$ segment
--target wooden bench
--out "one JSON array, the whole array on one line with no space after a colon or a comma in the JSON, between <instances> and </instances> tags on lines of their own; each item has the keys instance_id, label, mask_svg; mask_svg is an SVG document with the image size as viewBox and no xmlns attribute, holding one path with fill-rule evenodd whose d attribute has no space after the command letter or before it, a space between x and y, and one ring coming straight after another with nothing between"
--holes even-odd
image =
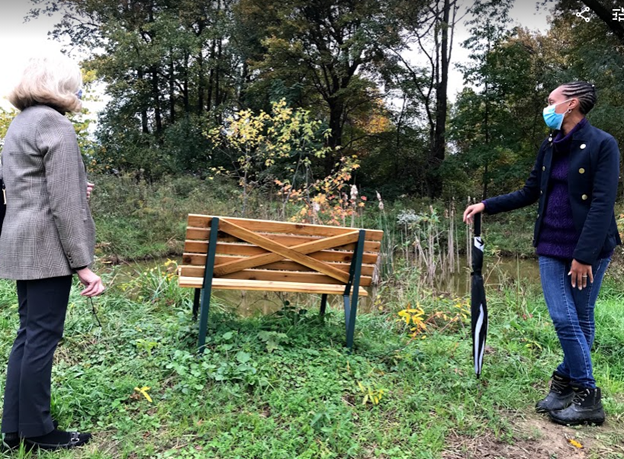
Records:
<instances>
[{"instance_id":1,"label":"wooden bench","mask_svg":"<svg viewBox=\"0 0 624 459\"><path fill-rule=\"evenodd\" d=\"M212 289L272 291L322 294L320 314L325 315L328 294L342 294L344 299L346 330L346 344L351 350L353 343L358 297L369 295L364 288L371 285L383 235L382 231L330 226L189 214L183 258L178 270L180 287L195 288L193 311L195 319L199 310L199 349L204 350L211 294Z\"/></svg>"}]
</instances>

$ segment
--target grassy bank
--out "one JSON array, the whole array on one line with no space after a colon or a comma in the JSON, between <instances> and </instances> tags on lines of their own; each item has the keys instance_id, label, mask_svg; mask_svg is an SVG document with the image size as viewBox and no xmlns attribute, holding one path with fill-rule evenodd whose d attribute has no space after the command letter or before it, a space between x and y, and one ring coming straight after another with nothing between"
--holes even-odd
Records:
<instances>
[{"instance_id":1,"label":"grassy bank","mask_svg":"<svg viewBox=\"0 0 624 459\"><path fill-rule=\"evenodd\" d=\"M355 351L349 354L344 347L344 321L337 297L324 323L318 316L318 298L268 294L278 313L242 316L232 301L214 299L206 353L196 354L197 325L190 315L192 291L177 288L173 264L142 268L131 274L118 261L153 259L181 253L187 213L239 215L240 193L233 185L185 177L151 185L126 177L93 177L97 185L91 202L98 229L98 268L109 290L94 302L103 327L98 327L86 300L73 291L63 341L59 347L53 372L53 414L62 427L93 431L94 442L78 452L39 453L41 458L197 458L236 459L327 458L448 459L493 457L511 459L531 457L624 459L624 316L621 309L623 264L617 263L610 269L597 310L596 377L603 391L608 420L603 427L568 428L554 425L532 408L546 390L549 376L561 355L538 285L506 279L487 289L491 323L483 378L473 377L467 297L433 291L407 257L398 257L380 286L369 312L358 314ZM427 230L443 235L447 219L444 206L406 199L380 207L371 199L356 219L355 225L386 230L389 249L406 254L416 230L397 225L400 215L408 215L410 209ZM531 255L532 212L525 210L502 217L487 217L486 235L489 264L500 254ZM6 361L17 324L17 302L12 283L0 281L0 384L4 384ZM252 193L247 217L277 219L279 205ZM465 241L465 225L456 226L456 241ZM27 457L24 452L5 457Z\"/></svg>"},{"instance_id":2,"label":"grassy bank","mask_svg":"<svg viewBox=\"0 0 624 459\"><path fill-rule=\"evenodd\" d=\"M229 216L241 216L242 204L240 189L230 182L223 180L212 181L191 177L175 177L152 185L127 176L109 176L92 176L96 186L91 204L98 231L98 255L112 261L135 260L181 254L187 213L200 213ZM420 223L431 223L431 228L440 239L441 244L446 244L449 209L449 204L433 203L428 200L405 198L392 203L384 202L384 209L380 210L376 196L373 192L354 220L355 225L368 228L383 229L386 233L387 247L399 251L409 250L418 234L414 227ZM487 217L484 224L484 234L487 238L489 247L504 255L519 255L526 258L534 255L531 243L534 213L533 209L523 209L506 215ZM282 220L282 204L259 193L251 192L246 217ZM460 251L465 249L466 227L460 220L464 205L458 202L455 206L454 222L456 242ZM412 215L414 224L409 228L398 223L401 215ZM349 225L351 221L348 217L345 224ZM290 209L292 214L297 211Z\"/></svg>"},{"instance_id":3,"label":"grassy bank","mask_svg":"<svg viewBox=\"0 0 624 459\"><path fill-rule=\"evenodd\" d=\"M533 412L533 403L544 393L550 372L560 357L555 335L538 290L531 285L507 285L488 290L491 324L483 378L476 380L471 365L467 298L440 297L419 286L408 273L380 288L373 312L358 315L355 351L351 354L344 349L344 323L337 301L323 324L317 314L316 301L293 304L272 315L244 317L217 301L211 317L207 351L200 357L193 351L198 331L190 316L190 291L177 288L171 265L140 272L131 280L119 281L115 269L105 276L110 290L95 301L103 327L99 329L85 300L73 292L66 325L66 335L59 348L53 374L53 414L63 427L92 430L94 442L78 452L40 453L41 458L285 458L482 458L487 450L493 457L518 458L527 456L557 458L624 458L624 353L624 317L621 312L623 291L614 281L607 285L597 311L596 376L603 389L608 421L603 427L568 428L556 426ZM4 281L0 285L0 353L3 372L17 320L14 287ZM580 451L567 440L577 440L584 447Z\"/></svg>"}]
</instances>

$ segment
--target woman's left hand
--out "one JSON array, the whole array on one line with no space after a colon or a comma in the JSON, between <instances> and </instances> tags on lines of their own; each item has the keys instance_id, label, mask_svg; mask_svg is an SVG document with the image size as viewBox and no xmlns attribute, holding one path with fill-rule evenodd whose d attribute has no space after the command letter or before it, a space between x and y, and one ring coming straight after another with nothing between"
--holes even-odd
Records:
<instances>
[{"instance_id":1,"label":"woman's left hand","mask_svg":"<svg viewBox=\"0 0 624 459\"><path fill-rule=\"evenodd\" d=\"M579 291L587 287L587 282L589 278L590 283L593 283L593 279L592 266L590 265L583 264L573 259L570 272L567 274L571 276L571 284L574 289L578 286Z\"/></svg>"},{"instance_id":2,"label":"woman's left hand","mask_svg":"<svg viewBox=\"0 0 624 459\"><path fill-rule=\"evenodd\" d=\"M91 193L95 185L93 183L89 182L87 182L87 200L90 200Z\"/></svg>"}]
</instances>

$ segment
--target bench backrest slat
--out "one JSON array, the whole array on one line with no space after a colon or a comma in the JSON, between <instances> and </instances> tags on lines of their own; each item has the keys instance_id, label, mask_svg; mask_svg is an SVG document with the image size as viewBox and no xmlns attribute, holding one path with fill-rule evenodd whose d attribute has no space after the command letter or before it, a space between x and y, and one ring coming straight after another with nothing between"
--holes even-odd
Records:
<instances>
[{"instance_id":1,"label":"bench backrest slat","mask_svg":"<svg viewBox=\"0 0 624 459\"><path fill-rule=\"evenodd\" d=\"M290 282L302 285L309 284L344 285L348 279L350 265L359 235L359 229L340 227L224 217L220 217L213 278L247 281L280 282ZM213 216L189 214L182 266L178 269L182 278L203 278ZM366 229L360 281L362 287L371 285L380 248L383 231Z\"/></svg>"},{"instance_id":2,"label":"bench backrest slat","mask_svg":"<svg viewBox=\"0 0 624 459\"><path fill-rule=\"evenodd\" d=\"M269 232L290 234L320 236L334 236L342 234L346 231L353 231L355 228L349 228L334 226L270 221L266 220L236 218L232 217L220 217L237 225L255 232ZM212 216L201 215L197 214L189 214L187 226L199 228L210 228L212 220ZM375 241L381 241L384 231L367 229L366 240Z\"/></svg>"},{"instance_id":3,"label":"bench backrest slat","mask_svg":"<svg viewBox=\"0 0 624 459\"><path fill-rule=\"evenodd\" d=\"M217 258L222 257L245 257L267 253L262 249L247 245L221 244L217 243ZM313 253L308 256L324 262L351 263L353 256L353 252L337 251L327 250ZM206 252L199 252L185 251L182 258L182 264L186 265L205 266L206 258ZM363 263L374 265L379 257L373 253L365 253L363 255ZM206 249L208 243L206 242Z\"/></svg>"},{"instance_id":4,"label":"bench backrest slat","mask_svg":"<svg viewBox=\"0 0 624 459\"><path fill-rule=\"evenodd\" d=\"M207 234L203 237L200 237L196 234L191 234L187 233L184 250L189 252L202 253L207 253L208 243L210 235L210 230L202 230ZM322 237L318 238L310 237L304 237L289 235L279 235L267 233L257 233L281 244L288 246L292 246L323 239ZM245 244L245 242L232 236L219 232L218 243L241 243ZM377 241L365 241L364 246L364 251L376 253L380 250L381 243ZM335 248L335 250L342 250L352 252L355 248L355 243L341 245Z\"/></svg>"}]
</instances>

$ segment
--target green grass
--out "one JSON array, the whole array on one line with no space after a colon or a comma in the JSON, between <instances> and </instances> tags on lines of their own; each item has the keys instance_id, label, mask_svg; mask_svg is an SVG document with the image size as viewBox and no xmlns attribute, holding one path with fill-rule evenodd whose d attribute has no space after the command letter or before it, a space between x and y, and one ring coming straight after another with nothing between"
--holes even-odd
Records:
<instances>
[{"instance_id":1,"label":"green grass","mask_svg":"<svg viewBox=\"0 0 624 459\"><path fill-rule=\"evenodd\" d=\"M491 323L483 377L477 380L472 372L468 319L464 317L467 299L436 295L411 283L408 274L381 288L372 312L359 314L356 327L356 349L350 354L344 347L344 323L337 296L324 323L318 316L317 298L284 307L275 314L242 317L218 299L213 302L206 352L200 356L194 351L198 330L190 315L191 291L179 289L165 267L155 267L123 280L115 270L105 276L110 290L94 301L104 328L99 329L84 298L72 293L64 340L58 348L53 374L53 414L63 427L93 431L94 441L76 452L39 453L40 458L285 458L404 458L481 457L468 455L467 443L488 437L494 445L531 447L539 438L518 426L521 419L541 419L533 413L533 403L545 393L549 376L561 353L542 299L536 287L507 285L488 291ZM624 318L621 307L623 292L616 282L608 282L597 309L596 377L603 390L608 423L600 429L585 426L574 431L577 437L594 441L586 457L621 458L624 435ZM0 368L4 371L17 320L14 286L4 281L0 283ZM427 331L413 337L397 312L418 305L423 308ZM135 388L147 387L151 402ZM378 403L370 397L382 395Z\"/></svg>"}]
</instances>

